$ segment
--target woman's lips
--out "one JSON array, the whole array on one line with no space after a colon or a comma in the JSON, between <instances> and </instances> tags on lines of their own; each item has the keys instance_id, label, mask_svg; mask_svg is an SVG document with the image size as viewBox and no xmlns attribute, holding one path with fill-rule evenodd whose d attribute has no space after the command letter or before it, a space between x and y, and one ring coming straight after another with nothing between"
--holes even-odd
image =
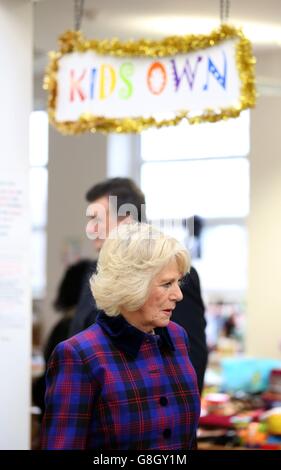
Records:
<instances>
[{"instance_id":1,"label":"woman's lips","mask_svg":"<svg viewBox=\"0 0 281 470\"><path fill-rule=\"evenodd\" d=\"M167 309L163 310L167 315L171 315L172 313L172 309Z\"/></svg>"}]
</instances>

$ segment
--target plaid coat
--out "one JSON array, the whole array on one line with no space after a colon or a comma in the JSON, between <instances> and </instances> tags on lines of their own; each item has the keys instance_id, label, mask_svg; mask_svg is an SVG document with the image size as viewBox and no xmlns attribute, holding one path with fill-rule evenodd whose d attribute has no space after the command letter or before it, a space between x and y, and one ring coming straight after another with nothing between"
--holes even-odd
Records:
<instances>
[{"instance_id":1,"label":"plaid coat","mask_svg":"<svg viewBox=\"0 0 281 470\"><path fill-rule=\"evenodd\" d=\"M117 317L109 317L102 313L97 318L97 322L89 328L57 346L49 362L47 376L46 409L42 429L42 449L67 449L140 450L155 449L159 450L190 449L196 445L196 431L199 419L200 405L195 373L188 356L188 338L183 328L172 322L165 328L156 328L155 335L145 334L128 323L121 315Z\"/></svg>"}]
</instances>

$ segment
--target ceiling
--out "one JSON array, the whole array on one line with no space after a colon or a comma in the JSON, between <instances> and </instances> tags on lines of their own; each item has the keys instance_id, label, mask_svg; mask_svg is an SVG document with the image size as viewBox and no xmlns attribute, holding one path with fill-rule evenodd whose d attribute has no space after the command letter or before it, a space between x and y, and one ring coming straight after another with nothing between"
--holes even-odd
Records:
<instances>
[{"instance_id":1,"label":"ceiling","mask_svg":"<svg viewBox=\"0 0 281 470\"><path fill-rule=\"evenodd\" d=\"M220 0L96 0L84 0L84 14L82 19L81 28L86 37L98 39L116 37L121 39L158 38L174 34L207 33L220 24ZM229 22L237 26L242 26L246 35L252 40L255 49L262 48L272 49L281 48L281 0L231 0ZM57 37L66 30L74 28L74 0L32 0L34 5L35 74L42 74L48 60L47 51L57 49Z\"/></svg>"}]
</instances>

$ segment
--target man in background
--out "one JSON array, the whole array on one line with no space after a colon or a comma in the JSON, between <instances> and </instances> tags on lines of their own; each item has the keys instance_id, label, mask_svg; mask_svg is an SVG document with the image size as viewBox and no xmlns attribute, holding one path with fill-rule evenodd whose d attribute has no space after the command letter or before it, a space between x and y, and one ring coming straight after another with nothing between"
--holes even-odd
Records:
<instances>
[{"instance_id":1,"label":"man in background","mask_svg":"<svg viewBox=\"0 0 281 470\"><path fill-rule=\"evenodd\" d=\"M95 248L98 253L113 227L129 219L146 222L145 210L145 197L140 189L131 179L118 177L105 180L93 186L86 194L86 199L89 203L87 210L88 223L86 231L88 236L93 242ZM189 355L197 376L199 391L202 390L208 355L205 332L206 323L204 315L204 306L201 295L200 282L196 270L192 267L190 272L185 278L182 284L183 300L178 303L173 313L172 320L181 325L186 331L189 337L190 343ZM83 290L73 319L70 328L70 336L75 334L90 326L95 320L98 310L90 290L89 279L96 269L96 263L94 260L86 276Z\"/></svg>"}]
</instances>

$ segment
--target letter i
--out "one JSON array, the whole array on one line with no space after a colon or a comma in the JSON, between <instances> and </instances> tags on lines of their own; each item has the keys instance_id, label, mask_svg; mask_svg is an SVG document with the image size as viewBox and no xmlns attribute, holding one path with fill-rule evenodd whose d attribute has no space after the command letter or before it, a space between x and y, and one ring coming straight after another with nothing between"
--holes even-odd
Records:
<instances>
[{"instance_id":1,"label":"letter i","mask_svg":"<svg viewBox=\"0 0 281 470\"><path fill-rule=\"evenodd\" d=\"M98 69L94 68L91 70L90 83L90 99L94 99L95 82L96 74L97 70Z\"/></svg>"}]
</instances>

